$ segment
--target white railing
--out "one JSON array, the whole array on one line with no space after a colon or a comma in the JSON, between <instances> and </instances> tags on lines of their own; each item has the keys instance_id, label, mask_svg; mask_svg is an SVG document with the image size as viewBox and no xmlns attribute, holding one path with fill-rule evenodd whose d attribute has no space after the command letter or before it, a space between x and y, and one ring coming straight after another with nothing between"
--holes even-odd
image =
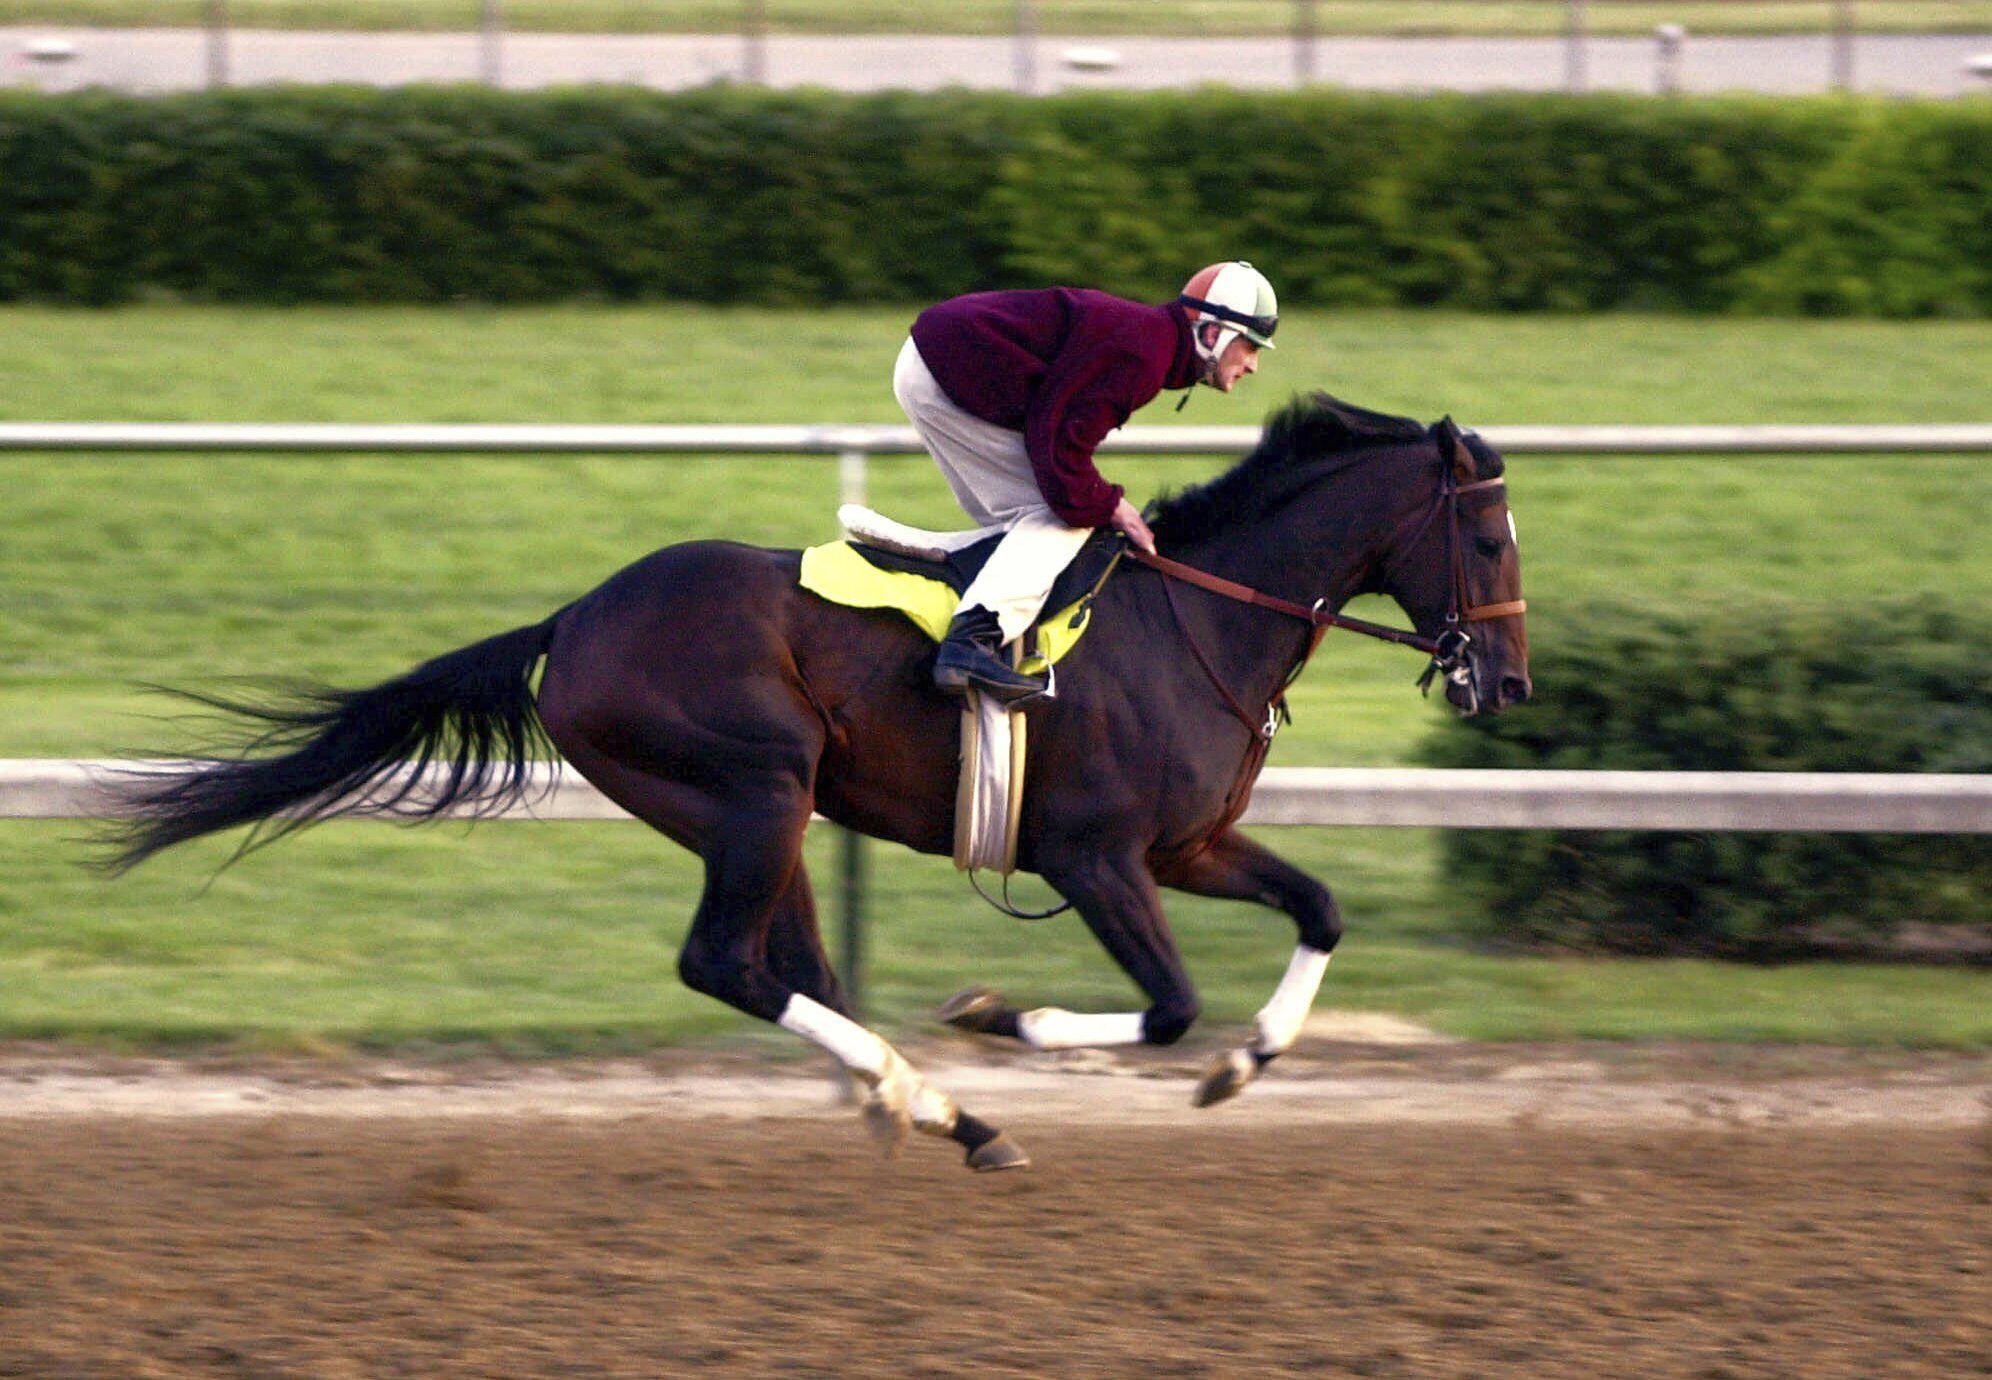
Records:
<instances>
[{"instance_id":1,"label":"white railing","mask_svg":"<svg viewBox=\"0 0 1992 1380\"><path fill-rule=\"evenodd\" d=\"M1528 828L1992 834L1992 775L1277 768L1263 772L1244 820L1245 824L1380 827ZM118 810L105 788L116 773L145 770L147 764L104 760L0 759L0 819L111 818ZM612 820L630 817L572 772L537 764L526 801L499 817L544 820Z\"/></svg>"},{"instance_id":2,"label":"white railing","mask_svg":"<svg viewBox=\"0 0 1992 1380\"><path fill-rule=\"evenodd\" d=\"M925 453L910 425L713 425L102 423L0 422L0 452L229 452L333 454L451 453L456 454L654 454L709 453L864 456ZM1491 445L1508 455L1572 455L1992 453L1992 424L1945 425L1581 426L1492 426L1478 429ZM1199 455L1245 452L1258 442L1260 429L1248 426L1152 426L1127 429L1109 436L1100 450L1128 454Z\"/></svg>"}]
</instances>

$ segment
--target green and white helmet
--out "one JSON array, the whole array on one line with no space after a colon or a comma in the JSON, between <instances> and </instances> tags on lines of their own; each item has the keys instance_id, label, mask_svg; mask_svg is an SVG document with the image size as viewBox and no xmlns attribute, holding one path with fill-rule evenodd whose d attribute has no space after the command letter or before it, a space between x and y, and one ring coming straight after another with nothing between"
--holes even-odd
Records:
<instances>
[{"instance_id":1,"label":"green and white helmet","mask_svg":"<svg viewBox=\"0 0 1992 1380\"><path fill-rule=\"evenodd\" d=\"M1242 334L1264 349L1274 348L1272 337L1277 328L1278 312L1276 294L1267 279L1247 261L1229 261L1210 265L1192 276L1177 300L1189 310L1194 346L1208 373L1231 340Z\"/></svg>"}]
</instances>

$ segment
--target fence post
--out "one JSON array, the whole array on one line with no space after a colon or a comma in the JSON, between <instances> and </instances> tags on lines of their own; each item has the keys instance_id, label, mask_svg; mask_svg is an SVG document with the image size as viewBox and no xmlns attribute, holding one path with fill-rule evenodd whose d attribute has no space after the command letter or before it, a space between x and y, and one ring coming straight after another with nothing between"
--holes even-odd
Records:
<instances>
[{"instance_id":1,"label":"fence post","mask_svg":"<svg viewBox=\"0 0 1992 1380\"><path fill-rule=\"evenodd\" d=\"M1849 91L1853 89L1855 77L1854 58L1855 26L1854 0L1834 0L1831 46L1831 86L1837 91Z\"/></svg>"},{"instance_id":2,"label":"fence post","mask_svg":"<svg viewBox=\"0 0 1992 1380\"><path fill-rule=\"evenodd\" d=\"M1036 86L1036 14L1033 0L1017 0L1015 24L1014 57L1014 85L1019 94L1034 94Z\"/></svg>"},{"instance_id":3,"label":"fence post","mask_svg":"<svg viewBox=\"0 0 1992 1380\"><path fill-rule=\"evenodd\" d=\"M1574 93L1583 92L1587 82L1586 44L1587 36L1586 0L1566 0L1567 8L1565 42L1565 86L1568 91Z\"/></svg>"},{"instance_id":4,"label":"fence post","mask_svg":"<svg viewBox=\"0 0 1992 1380\"><path fill-rule=\"evenodd\" d=\"M502 0L480 0L480 77L484 84L495 88L501 86L503 77L502 60L503 22Z\"/></svg>"},{"instance_id":5,"label":"fence post","mask_svg":"<svg viewBox=\"0 0 1992 1380\"><path fill-rule=\"evenodd\" d=\"M1685 26L1666 22L1656 27L1655 89L1659 95L1676 95L1680 91L1682 52L1686 36Z\"/></svg>"},{"instance_id":6,"label":"fence post","mask_svg":"<svg viewBox=\"0 0 1992 1380\"><path fill-rule=\"evenodd\" d=\"M864 987L866 848L864 836L847 828L840 831L841 917L839 976L853 1018L862 1020ZM867 496L867 452L860 446L850 446L839 452L839 502L863 505Z\"/></svg>"},{"instance_id":7,"label":"fence post","mask_svg":"<svg viewBox=\"0 0 1992 1380\"><path fill-rule=\"evenodd\" d=\"M228 16L226 0L208 0L205 15L205 57L206 84L211 90L229 85Z\"/></svg>"},{"instance_id":8,"label":"fence post","mask_svg":"<svg viewBox=\"0 0 1992 1380\"><path fill-rule=\"evenodd\" d=\"M743 61L743 79L750 84L763 84L766 79L766 0L744 0L742 19Z\"/></svg>"},{"instance_id":9,"label":"fence post","mask_svg":"<svg viewBox=\"0 0 1992 1380\"><path fill-rule=\"evenodd\" d=\"M1293 30L1293 47L1294 77L1296 86L1305 87L1315 80L1316 0L1296 0Z\"/></svg>"},{"instance_id":10,"label":"fence post","mask_svg":"<svg viewBox=\"0 0 1992 1380\"><path fill-rule=\"evenodd\" d=\"M839 978L852 1019L863 1021L865 1009L865 927L863 914L866 862L864 836L852 830L840 830L842 920L839 962Z\"/></svg>"}]
</instances>

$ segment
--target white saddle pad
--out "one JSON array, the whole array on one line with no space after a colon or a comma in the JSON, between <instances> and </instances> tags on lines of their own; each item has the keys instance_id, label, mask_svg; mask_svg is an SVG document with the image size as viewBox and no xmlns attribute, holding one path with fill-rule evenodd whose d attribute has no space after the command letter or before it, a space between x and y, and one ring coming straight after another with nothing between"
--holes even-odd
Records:
<instances>
[{"instance_id":1,"label":"white saddle pad","mask_svg":"<svg viewBox=\"0 0 1992 1380\"><path fill-rule=\"evenodd\" d=\"M863 543L915 558L942 561L952 552L974 543L1002 529L994 526L947 532L930 531L899 522L862 505L844 503L837 511L838 521L848 536Z\"/></svg>"}]
</instances>

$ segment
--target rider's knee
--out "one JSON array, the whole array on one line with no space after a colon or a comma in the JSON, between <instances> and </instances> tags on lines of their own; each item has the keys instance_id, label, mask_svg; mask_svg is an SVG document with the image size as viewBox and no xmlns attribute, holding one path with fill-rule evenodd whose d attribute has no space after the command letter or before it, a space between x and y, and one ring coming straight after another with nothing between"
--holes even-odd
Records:
<instances>
[{"instance_id":1,"label":"rider's knee","mask_svg":"<svg viewBox=\"0 0 1992 1380\"><path fill-rule=\"evenodd\" d=\"M1145 1043L1162 1046L1171 1045L1179 1041L1200 1016L1202 1008L1196 998L1190 997L1177 1002L1159 1004L1148 1009L1143 1015L1143 1038Z\"/></svg>"}]
</instances>

